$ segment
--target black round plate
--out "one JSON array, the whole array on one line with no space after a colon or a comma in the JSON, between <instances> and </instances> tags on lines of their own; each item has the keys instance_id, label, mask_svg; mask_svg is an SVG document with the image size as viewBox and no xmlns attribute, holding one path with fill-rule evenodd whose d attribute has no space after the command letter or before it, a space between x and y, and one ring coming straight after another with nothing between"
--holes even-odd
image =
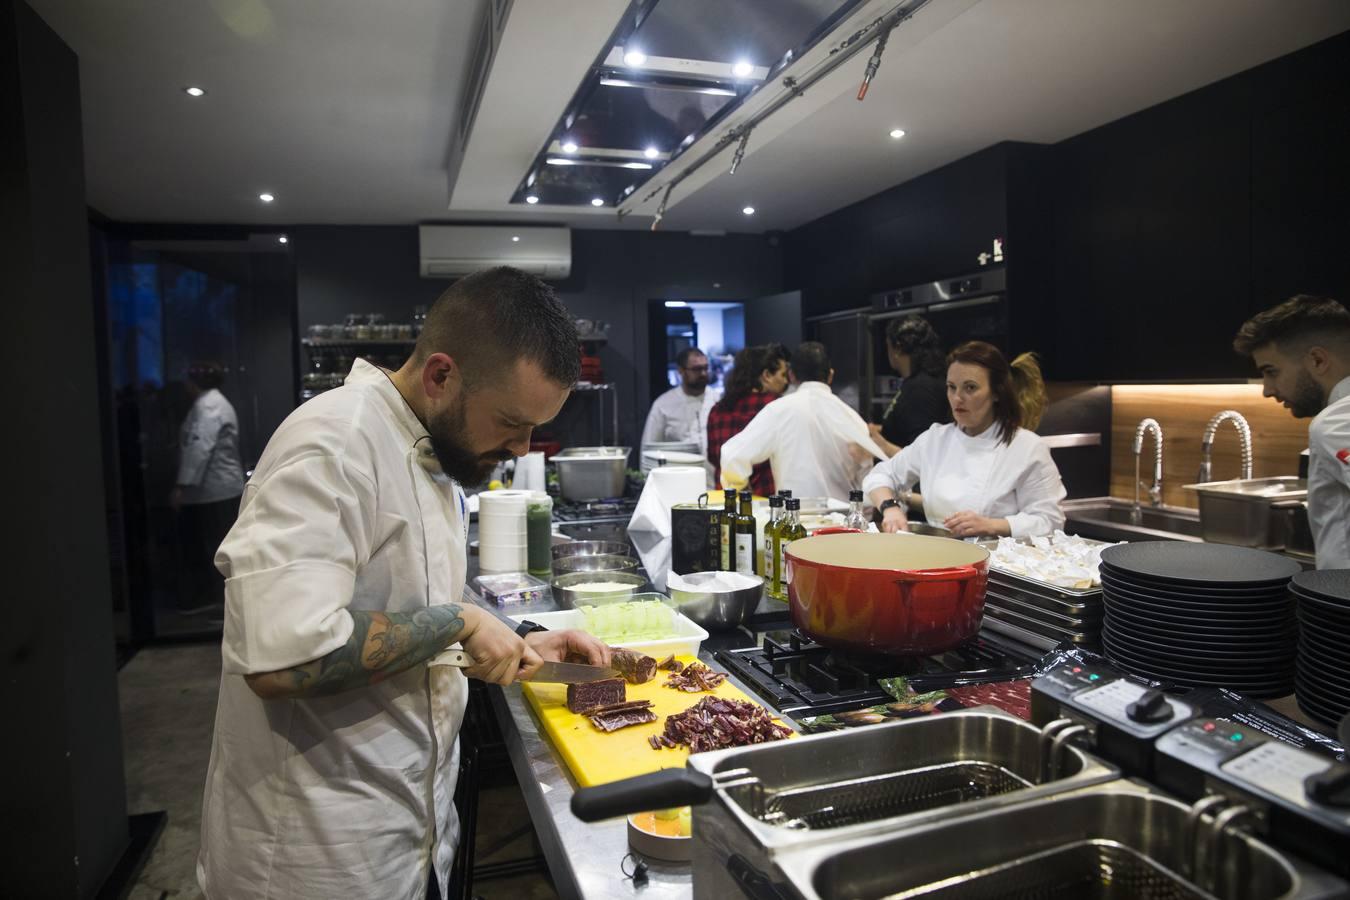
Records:
<instances>
[{"instance_id":1,"label":"black round plate","mask_svg":"<svg viewBox=\"0 0 1350 900\"><path fill-rule=\"evenodd\" d=\"M1350 610L1346 610L1337 603L1329 601L1324 598L1310 595L1299 589L1291 588L1291 593L1301 606L1328 620L1344 625L1350 625Z\"/></svg>"},{"instance_id":2,"label":"black round plate","mask_svg":"<svg viewBox=\"0 0 1350 900\"><path fill-rule=\"evenodd\" d=\"M1311 644L1301 637L1298 652L1301 657L1325 670L1339 675L1350 671L1350 661L1338 655L1329 654L1319 646Z\"/></svg>"},{"instance_id":3,"label":"black round plate","mask_svg":"<svg viewBox=\"0 0 1350 900\"><path fill-rule=\"evenodd\" d=\"M1334 646L1350 647L1350 633L1328 625L1324 622L1301 615L1298 620L1300 629L1320 640Z\"/></svg>"},{"instance_id":4,"label":"black round plate","mask_svg":"<svg viewBox=\"0 0 1350 900\"><path fill-rule=\"evenodd\" d=\"M1314 704L1310 703L1303 697L1297 697L1297 702L1300 709L1307 715L1330 733L1335 732L1340 717L1334 715L1330 710L1326 710Z\"/></svg>"},{"instance_id":5,"label":"black round plate","mask_svg":"<svg viewBox=\"0 0 1350 900\"><path fill-rule=\"evenodd\" d=\"M1147 578L1178 582L1193 586L1213 584L1231 587L1258 587L1286 581L1302 571L1302 567L1292 560L1269 552L1216 544L1169 541L1121 543L1104 549L1101 560L1113 569Z\"/></svg>"},{"instance_id":6,"label":"black round plate","mask_svg":"<svg viewBox=\"0 0 1350 900\"><path fill-rule=\"evenodd\" d=\"M1137 607L1113 597L1110 602L1104 603L1104 610L1132 622L1138 622L1148 627L1164 629L1184 629L1206 637L1234 637L1241 638L1271 634L1294 629L1297 621L1292 615L1274 619L1270 618L1249 620L1225 617L1176 615Z\"/></svg>"},{"instance_id":7,"label":"black round plate","mask_svg":"<svg viewBox=\"0 0 1350 900\"><path fill-rule=\"evenodd\" d=\"M1315 686L1296 679L1295 686L1295 694L1301 705L1305 701L1309 701L1320 709L1325 710L1331 721L1336 722L1350 709L1350 701L1343 700L1335 697L1328 697L1318 692Z\"/></svg>"},{"instance_id":8,"label":"black round plate","mask_svg":"<svg viewBox=\"0 0 1350 900\"><path fill-rule=\"evenodd\" d=\"M1298 658L1297 672L1311 683L1315 685L1324 683L1328 685L1329 689L1350 699L1350 677L1343 677L1339 674L1327 669L1311 660L1301 652Z\"/></svg>"},{"instance_id":9,"label":"black round plate","mask_svg":"<svg viewBox=\"0 0 1350 900\"><path fill-rule=\"evenodd\" d=\"M1143 625L1110 613L1104 618L1104 626L1111 628L1114 633L1131 636L1163 646L1182 648L1208 655L1240 656L1241 655L1271 653L1277 648L1295 647L1298 633L1293 630L1284 630L1255 635L1225 635L1197 634L1185 629L1179 630L1170 630Z\"/></svg>"},{"instance_id":10,"label":"black round plate","mask_svg":"<svg viewBox=\"0 0 1350 900\"><path fill-rule=\"evenodd\" d=\"M1294 654L1290 654L1278 669L1270 662L1257 662L1245 667L1234 666L1231 662L1219 664L1204 660L1195 660L1163 654L1154 654L1133 647L1127 637L1123 640L1108 631L1104 631L1102 638L1104 646L1108 646L1115 653L1140 665L1171 673L1177 677L1216 679L1229 679L1237 681L1266 683L1293 676Z\"/></svg>"},{"instance_id":11,"label":"black round plate","mask_svg":"<svg viewBox=\"0 0 1350 900\"><path fill-rule=\"evenodd\" d=\"M1323 598L1332 604L1338 604L1350 616L1350 570L1335 569L1333 570L1310 570L1300 572L1293 577L1293 584L1302 591Z\"/></svg>"},{"instance_id":12,"label":"black round plate","mask_svg":"<svg viewBox=\"0 0 1350 900\"><path fill-rule=\"evenodd\" d=\"M1288 582L1274 582L1263 585L1238 588L1230 587L1220 584L1194 584L1146 578L1102 564L1099 569L1099 575L1138 591L1147 593L1162 592L1185 597L1199 597L1223 601L1250 597L1259 598L1282 593L1288 590Z\"/></svg>"},{"instance_id":13,"label":"black round plate","mask_svg":"<svg viewBox=\"0 0 1350 900\"><path fill-rule=\"evenodd\" d=\"M1325 684L1309 678L1296 674L1295 692L1307 696L1324 705L1335 707L1350 706L1350 692L1340 692L1333 689L1329 690Z\"/></svg>"},{"instance_id":14,"label":"black round plate","mask_svg":"<svg viewBox=\"0 0 1350 900\"><path fill-rule=\"evenodd\" d=\"M1294 618L1294 604L1287 600L1260 606L1242 603L1226 605L1218 604L1201 606L1192 604L1170 603L1164 600L1145 597L1113 587L1103 585L1104 597L1108 610L1113 603L1137 609L1141 613L1153 614L1158 613L1191 622L1232 621L1245 621L1249 623L1272 622Z\"/></svg>"},{"instance_id":15,"label":"black round plate","mask_svg":"<svg viewBox=\"0 0 1350 900\"><path fill-rule=\"evenodd\" d=\"M1299 644L1301 648L1311 649L1319 654L1323 659L1341 667L1338 671L1343 672L1350 672L1350 649L1342 643L1330 643L1308 633L1302 633L1299 639Z\"/></svg>"},{"instance_id":16,"label":"black round plate","mask_svg":"<svg viewBox=\"0 0 1350 900\"><path fill-rule=\"evenodd\" d=\"M1282 587L1262 593L1225 594L1194 592L1180 592L1158 587L1142 587L1107 573L1101 573L1103 588L1127 592L1146 600L1171 603L1198 608L1210 607L1225 608L1257 607L1290 602L1291 593Z\"/></svg>"}]
</instances>

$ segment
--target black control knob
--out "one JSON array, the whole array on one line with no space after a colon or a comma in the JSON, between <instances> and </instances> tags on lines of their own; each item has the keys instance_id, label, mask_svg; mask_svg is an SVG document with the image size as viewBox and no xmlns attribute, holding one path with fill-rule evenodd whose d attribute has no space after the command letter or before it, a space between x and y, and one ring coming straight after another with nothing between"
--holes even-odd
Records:
<instances>
[{"instance_id":1,"label":"black control knob","mask_svg":"<svg viewBox=\"0 0 1350 900\"><path fill-rule=\"evenodd\" d=\"M1345 808L1350 807L1350 761L1334 764L1329 770L1307 777L1304 782L1305 793L1309 799L1322 805ZM1339 721L1338 737L1344 747L1350 742L1350 712Z\"/></svg>"},{"instance_id":2,"label":"black control knob","mask_svg":"<svg viewBox=\"0 0 1350 900\"><path fill-rule=\"evenodd\" d=\"M1126 713L1130 720L1143 724L1156 724L1168 721L1173 717L1174 713L1166 697L1160 690L1150 689L1140 696L1137 700L1126 707Z\"/></svg>"}]
</instances>

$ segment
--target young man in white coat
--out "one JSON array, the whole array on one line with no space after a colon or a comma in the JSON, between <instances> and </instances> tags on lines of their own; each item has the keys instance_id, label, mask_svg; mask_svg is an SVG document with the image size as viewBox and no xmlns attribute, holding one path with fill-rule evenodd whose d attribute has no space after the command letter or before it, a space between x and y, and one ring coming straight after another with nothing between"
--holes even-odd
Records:
<instances>
[{"instance_id":1,"label":"young man in white coat","mask_svg":"<svg viewBox=\"0 0 1350 900\"><path fill-rule=\"evenodd\" d=\"M517 633L485 610L463 602L468 518L461 484L479 484L498 461L527 452L532 428L555 417L579 372L578 339L570 317L545 284L516 269L496 268L459 280L435 302L410 360L393 373L358 359L343 386L303 404L278 428L246 488L238 520L218 552L217 565L227 578L222 680L203 807L198 879L207 898L392 898L413 900L444 895L459 828L452 801L458 772L458 740L471 676L504 685L547 661L572 656L607 665L608 648L579 632ZM427 662L456 643L475 661L465 672Z\"/></svg>"},{"instance_id":2,"label":"young man in white coat","mask_svg":"<svg viewBox=\"0 0 1350 900\"><path fill-rule=\"evenodd\" d=\"M1350 311L1333 299L1300 294L1246 321L1234 339L1235 350L1252 357L1264 383L1263 395L1278 400L1298 418L1313 417L1309 430L1308 517L1315 544L1317 569L1350 569Z\"/></svg>"}]
</instances>

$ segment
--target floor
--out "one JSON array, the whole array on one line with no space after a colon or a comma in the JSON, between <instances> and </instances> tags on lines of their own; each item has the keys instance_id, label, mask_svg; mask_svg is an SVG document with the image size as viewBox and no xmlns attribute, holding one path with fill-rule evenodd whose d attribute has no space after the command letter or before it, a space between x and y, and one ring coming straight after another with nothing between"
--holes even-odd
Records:
<instances>
[{"instance_id":1,"label":"floor","mask_svg":"<svg viewBox=\"0 0 1350 900\"><path fill-rule=\"evenodd\" d=\"M207 643L149 648L139 651L118 674L129 809L130 814L162 810L168 813L167 825L130 895L131 900L184 900L202 897L195 878L203 786L209 755L219 680L220 658L218 643ZM504 846L497 846L528 817L518 787L509 784L486 788L481 792L476 865L499 862L533 856L533 835L527 834ZM474 895L485 899L546 900L557 896L544 873L474 883Z\"/></svg>"}]
</instances>

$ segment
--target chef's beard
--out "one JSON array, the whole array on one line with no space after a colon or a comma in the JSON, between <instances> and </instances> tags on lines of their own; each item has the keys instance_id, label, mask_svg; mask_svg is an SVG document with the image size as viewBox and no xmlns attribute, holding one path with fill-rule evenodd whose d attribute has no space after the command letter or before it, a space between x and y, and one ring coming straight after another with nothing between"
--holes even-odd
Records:
<instances>
[{"instance_id":1,"label":"chef's beard","mask_svg":"<svg viewBox=\"0 0 1350 900\"><path fill-rule=\"evenodd\" d=\"M1307 418L1315 416L1323 410L1326 404L1326 398L1320 385L1304 370L1299 370L1293 393L1288 399L1291 413L1298 418Z\"/></svg>"},{"instance_id":2,"label":"chef's beard","mask_svg":"<svg viewBox=\"0 0 1350 900\"><path fill-rule=\"evenodd\" d=\"M484 483L498 463L512 458L514 454L503 448L481 454L476 452L464 443L468 433L464 398L460 396L458 404L434 417L427 424L431 446L444 473L466 487L473 487Z\"/></svg>"}]
</instances>

